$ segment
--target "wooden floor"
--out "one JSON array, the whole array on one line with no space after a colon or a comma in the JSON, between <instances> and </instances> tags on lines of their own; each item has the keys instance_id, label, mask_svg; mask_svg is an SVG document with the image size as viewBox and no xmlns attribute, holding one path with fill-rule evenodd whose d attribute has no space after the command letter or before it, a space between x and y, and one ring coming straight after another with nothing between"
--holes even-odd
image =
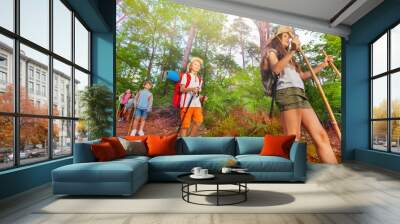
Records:
<instances>
[{"instance_id":1,"label":"wooden floor","mask_svg":"<svg viewBox=\"0 0 400 224\"><path fill-rule=\"evenodd\" d=\"M352 214L150 214L38 214L33 212L38 208L54 200L49 185L43 186L28 192L0 201L0 223L25 223L29 224L72 223L81 223L127 224L131 223L144 224L192 224L216 224L223 223L234 224L243 223L247 224L260 223L302 223L306 224L319 223L359 223L400 224L400 174L356 163L347 163L336 166L330 165L313 165L309 167L308 176L308 182L320 184L350 203L354 201L367 203L360 213Z\"/></svg>"}]
</instances>

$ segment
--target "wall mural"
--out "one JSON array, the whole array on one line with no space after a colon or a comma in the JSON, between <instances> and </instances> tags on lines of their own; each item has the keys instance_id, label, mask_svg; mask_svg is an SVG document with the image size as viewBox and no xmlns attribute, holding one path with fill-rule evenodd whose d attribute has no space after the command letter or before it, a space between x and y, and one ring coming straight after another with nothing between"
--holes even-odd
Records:
<instances>
[{"instance_id":1,"label":"wall mural","mask_svg":"<svg viewBox=\"0 0 400 224\"><path fill-rule=\"evenodd\" d=\"M341 92L341 37L328 34L314 32L272 23L180 5L167 0L126 0L118 2L117 11L117 110L117 135L162 135L178 133L182 136L254 136L294 134L301 141L308 142L308 161L333 163L340 160Z\"/></svg>"}]
</instances>

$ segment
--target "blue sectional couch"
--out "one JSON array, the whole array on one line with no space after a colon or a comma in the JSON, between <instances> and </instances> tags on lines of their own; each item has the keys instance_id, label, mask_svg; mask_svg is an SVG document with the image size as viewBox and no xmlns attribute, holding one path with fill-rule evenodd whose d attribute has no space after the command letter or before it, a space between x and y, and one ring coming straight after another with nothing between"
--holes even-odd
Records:
<instances>
[{"instance_id":1,"label":"blue sectional couch","mask_svg":"<svg viewBox=\"0 0 400 224\"><path fill-rule=\"evenodd\" d=\"M147 182L175 181L178 175L189 172L194 167L199 166L208 169L212 172L217 172L230 160L236 160L241 167L246 169L256 177L256 181L263 182L274 182L278 181L293 182L304 182L306 178L306 147L304 143L295 142L291 148L290 159L273 156L258 156L263 145L264 137L187 137L178 139L176 146L177 155L152 157L140 156L128 156L121 159L105 162L96 162L89 145L99 142L95 141L75 144L74 163L56 169L52 171L53 194L84 195L132 195L143 185Z\"/></svg>"}]
</instances>

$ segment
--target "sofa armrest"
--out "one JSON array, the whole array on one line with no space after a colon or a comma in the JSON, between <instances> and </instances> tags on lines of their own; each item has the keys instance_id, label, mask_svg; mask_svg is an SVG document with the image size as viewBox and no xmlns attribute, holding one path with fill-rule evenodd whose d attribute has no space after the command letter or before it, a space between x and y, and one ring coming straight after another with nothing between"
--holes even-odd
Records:
<instances>
[{"instance_id":1,"label":"sofa armrest","mask_svg":"<svg viewBox=\"0 0 400 224\"><path fill-rule=\"evenodd\" d=\"M295 141L292 145L290 152L290 159L293 163L293 177L295 181L305 181L306 179L307 162L307 158L306 143L296 142Z\"/></svg>"},{"instance_id":2,"label":"sofa armrest","mask_svg":"<svg viewBox=\"0 0 400 224\"><path fill-rule=\"evenodd\" d=\"M73 159L73 163L78 163L95 162L96 160L91 150L91 145L100 143L100 140L93 140L95 141L91 141L79 143L75 143L74 146Z\"/></svg>"}]
</instances>

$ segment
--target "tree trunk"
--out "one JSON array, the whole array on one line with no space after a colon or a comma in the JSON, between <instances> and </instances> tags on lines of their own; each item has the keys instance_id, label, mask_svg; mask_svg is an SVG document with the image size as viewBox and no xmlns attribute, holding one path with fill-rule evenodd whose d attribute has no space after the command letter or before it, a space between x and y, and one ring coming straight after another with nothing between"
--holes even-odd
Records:
<instances>
[{"instance_id":1,"label":"tree trunk","mask_svg":"<svg viewBox=\"0 0 400 224\"><path fill-rule=\"evenodd\" d=\"M151 78L151 72L153 64L153 62L155 55L156 47L157 49L156 42L156 36L155 38L157 26L155 25L154 24L154 28L152 36L152 44L151 46L152 50L149 62L147 69L147 79L150 80Z\"/></svg>"},{"instance_id":2,"label":"tree trunk","mask_svg":"<svg viewBox=\"0 0 400 224\"><path fill-rule=\"evenodd\" d=\"M205 47L203 67L203 83L202 88L204 88L205 87L207 71L207 56L208 52L209 44L208 40L206 40Z\"/></svg>"},{"instance_id":3,"label":"tree trunk","mask_svg":"<svg viewBox=\"0 0 400 224\"><path fill-rule=\"evenodd\" d=\"M186 71L186 67L189 61L189 56L192 48L193 42L197 32L196 26L193 24L192 24L189 30L189 34L187 44L185 49L184 52L182 60L182 66L181 71L184 72Z\"/></svg>"},{"instance_id":4,"label":"tree trunk","mask_svg":"<svg viewBox=\"0 0 400 224\"><path fill-rule=\"evenodd\" d=\"M241 50L242 62L242 66L244 70L245 68L245 46L243 34L241 32L240 37L240 46Z\"/></svg>"},{"instance_id":5,"label":"tree trunk","mask_svg":"<svg viewBox=\"0 0 400 224\"><path fill-rule=\"evenodd\" d=\"M260 42L260 52L261 60L262 60L267 50L266 48L266 44L268 40L269 36L269 26L270 26L268 22L262 21L258 21L256 22L255 22L257 26L259 32Z\"/></svg>"}]
</instances>

